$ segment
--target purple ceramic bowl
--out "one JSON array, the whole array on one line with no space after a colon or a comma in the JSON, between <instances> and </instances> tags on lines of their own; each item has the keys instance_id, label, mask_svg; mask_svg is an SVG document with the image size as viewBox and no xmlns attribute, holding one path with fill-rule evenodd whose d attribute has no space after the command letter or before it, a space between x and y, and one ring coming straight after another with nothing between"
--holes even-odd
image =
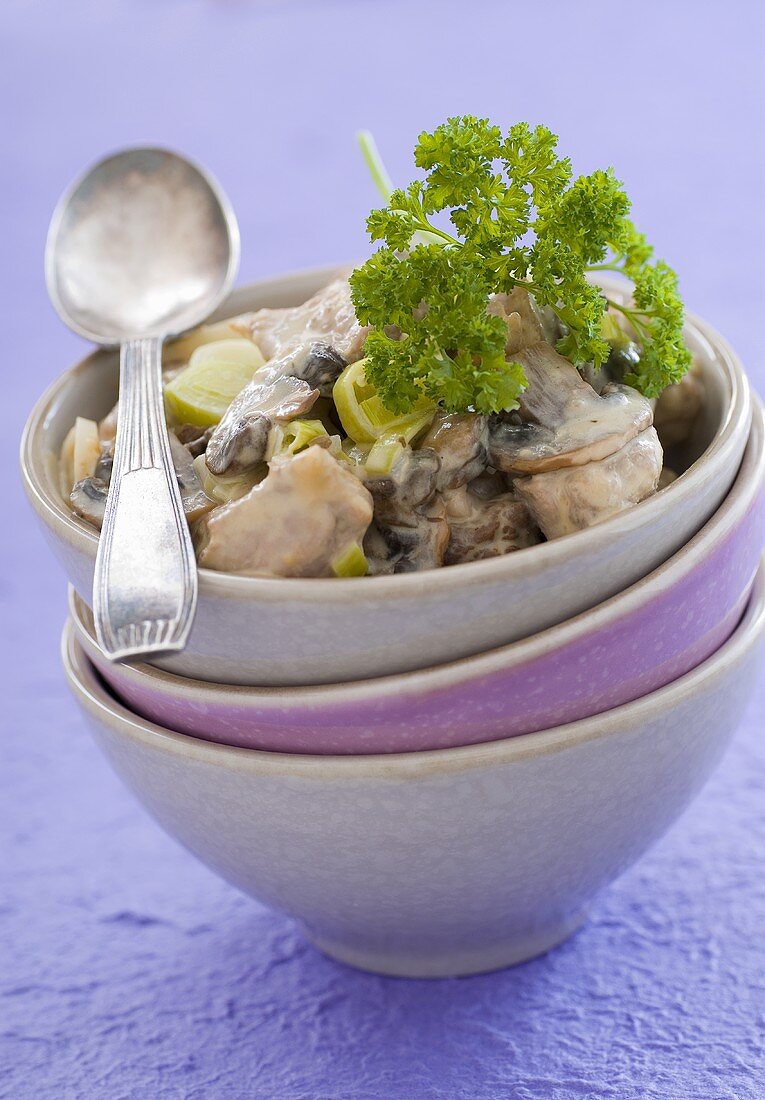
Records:
<instances>
[{"instance_id":1,"label":"purple ceramic bowl","mask_svg":"<svg viewBox=\"0 0 765 1100\"><path fill-rule=\"evenodd\" d=\"M643 696L689 672L716 651L731 635L744 609L758 565L765 526L765 421L758 403L744 459L730 494L703 529L664 565L616 597L575 618L525 640L473 657L420 671L345 684L296 688L246 688L186 679L143 665L111 664L97 648L89 609L71 588L70 605L79 640L108 685L138 714L174 731L233 746L292 753L333 754L393 753L447 748L495 740L546 729L600 713Z\"/></svg>"}]
</instances>

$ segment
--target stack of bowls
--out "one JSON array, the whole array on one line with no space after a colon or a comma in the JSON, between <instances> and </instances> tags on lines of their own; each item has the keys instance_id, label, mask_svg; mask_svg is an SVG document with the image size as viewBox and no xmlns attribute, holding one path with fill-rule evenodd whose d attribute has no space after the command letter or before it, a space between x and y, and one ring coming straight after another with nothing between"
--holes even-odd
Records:
<instances>
[{"instance_id":1,"label":"stack of bowls","mask_svg":"<svg viewBox=\"0 0 765 1100\"><path fill-rule=\"evenodd\" d=\"M357 966L387 974L422 976L466 974L509 965L551 948L580 924L593 897L661 835L710 776L746 703L765 626L765 575L758 572L765 525L765 422L736 357L713 329L691 317L686 334L702 372L706 405L685 451L672 458L688 467L676 482L641 504L589 530L500 558L418 574L347 580L289 580L230 576L201 569L197 619L186 651L150 665L111 664L97 648L89 606L97 542L95 532L71 513L60 495L56 453L76 415L100 418L115 402L117 358L99 351L56 382L31 413L22 445L22 467L28 495L72 584L62 654L70 685L109 760L161 824L209 866L250 894L297 919L321 950ZM321 270L237 290L219 315L303 301L334 273Z\"/></svg>"}]
</instances>

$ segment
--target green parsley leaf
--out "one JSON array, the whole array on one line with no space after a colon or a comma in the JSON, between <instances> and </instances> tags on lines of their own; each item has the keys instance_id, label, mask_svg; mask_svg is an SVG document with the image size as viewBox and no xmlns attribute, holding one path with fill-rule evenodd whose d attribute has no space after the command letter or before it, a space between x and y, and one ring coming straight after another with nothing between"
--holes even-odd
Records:
<instances>
[{"instance_id":1,"label":"green parsley leaf","mask_svg":"<svg viewBox=\"0 0 765 1100\"><path fill-rule=\"evenodd\" d=\"M515 409L526 382L521 366L504 358L506 331L503 320L486 312L490 295L522 286L557 313L566 331L557 348L576 364L602 364L611 352L603 320L610 301L587 276L602 270L618 271L635 282L632 303L610 302L623 316L642 347L641 359L627 382L651 397L682 376L691 360L682 338L683 309L674 272L664 263L649 264L653 249L629 219L630 201L611 168L573 179L569 160L557 154L557 137L545 126L513 125L506 134L487 120L468 116L451 118L431 132L419 135L414 157L425 178L386 193L386 207L371 212L366 224L372 240L383 244L351 277L352 296L359 321L372 327L366 346L366 374L391 412L405 413L423 393L450 411L492 412ZM388 179L368 134L362 147L378 181Z\"/></svg>"}]
</instances>

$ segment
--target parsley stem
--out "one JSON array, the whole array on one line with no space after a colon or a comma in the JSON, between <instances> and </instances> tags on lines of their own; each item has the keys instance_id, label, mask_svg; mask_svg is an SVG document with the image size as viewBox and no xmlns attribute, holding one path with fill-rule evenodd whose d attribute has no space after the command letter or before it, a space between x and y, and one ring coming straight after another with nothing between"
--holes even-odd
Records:
<instances>
[{"instance_id":1,"label":"parsley stem","mask_svg":"<svg viewBox=\"0 0 765 1100\"><path fill-rule=\"evenodd\" d=\"M639 335L644 340L650 338L650 330L647 315L643 311L626 306L612 299L607 298L608 304L623 314Z\"/></svg>"},{"instance_id":2,"label":"parsley stem","mask_svg":"<svg viewBox=\"0 0 765 1100\"><path fill-rule=\"evenodd\" d=\"M461 242L447 232L433 226L425 217L417 223L423 236L434 236L451 245L459 246Z\"/></svg>"},{"instance_id":3,"label":"parsley stem","mask_svg":"<svg viewBox=\"0 0 765 1100\"><path fill-rule=\"evenodd\" d=\"M364 160L375 183L383 199L387 203L393 190L393 185L381 157L372 133L367 130L362 130L357 133L357 138Z\"/></svg>"}]
</instances>

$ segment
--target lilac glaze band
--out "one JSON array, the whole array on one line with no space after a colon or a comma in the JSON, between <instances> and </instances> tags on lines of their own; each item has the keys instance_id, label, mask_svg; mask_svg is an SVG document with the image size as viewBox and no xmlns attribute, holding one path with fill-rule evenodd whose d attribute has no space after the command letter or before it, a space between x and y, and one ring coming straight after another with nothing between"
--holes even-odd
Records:
<instances>
[{"instance_id":1,"label":"lilac glaze band","mask_svg":"<svg viewBox=\"0 0 765 1100\"><path fill-rule=\"evenodd\" d=\"M677 679L709 657L732 633L743 611L758 564L765 521L765 495L761 490L748 510L697 567L620 618L529 661L432 690L397 691L402 678L390 677L370 689L370 696L337 703L302 703L299 693L282 688L266 707L244 689L232 689L221 699L220 689L205 698L204 685L198 685L194 700L180 694L172 685L188 683L166 674L149 675L110 664L89 647L89 654L118 697L141 716L181 733L238 746L284 752L338 754L401 752L465 745L523 734L594 715L635 699ZM322 699L320 687L312 698Z\"/></svg>"}]
</instances>

